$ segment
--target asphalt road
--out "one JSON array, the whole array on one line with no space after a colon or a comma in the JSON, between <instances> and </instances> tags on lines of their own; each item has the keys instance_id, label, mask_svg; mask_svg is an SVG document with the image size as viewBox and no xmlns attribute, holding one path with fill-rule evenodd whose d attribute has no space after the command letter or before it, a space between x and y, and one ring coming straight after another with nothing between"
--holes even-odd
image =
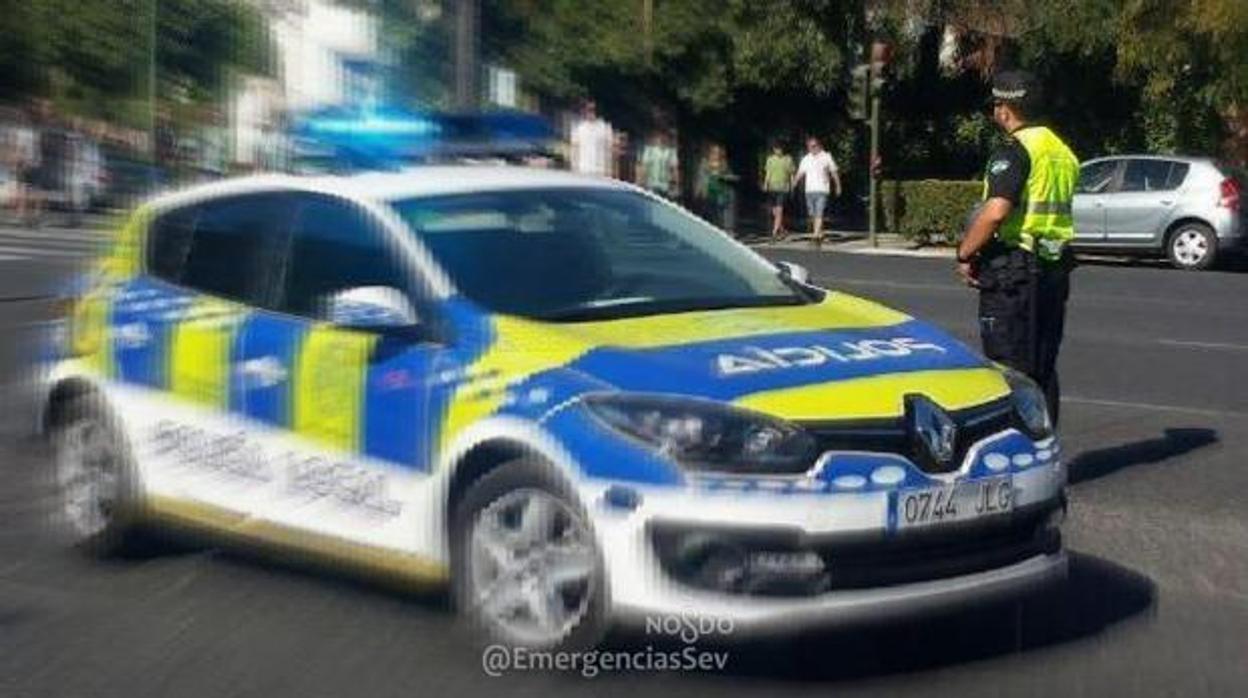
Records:
<instances>
[{"instance_id":1,"label":"asphalt road","mask_svg":"<svg viewBox=\"0 0 1248 698\"><path fill-rule=\"evenodd\" d=\"M728 665L718 671L604 673L591 681L574 672L512 672L501 678L488 677L440 598L381 588L327 571L220 550L188 547L134 559L93 563L57 546L46 525L47 497L37 478L45 454L36 442L15 437L18 387L29 375L27 342L48 305L37 299L70 269L68 257L0 259L0 316L0 368L8 435L0 448L0 696L255 696L566 695L592 692L599 696L940 694L964 696L1245 695L1248 677L1248 471L1241 456L1248 442L1248 273L1184 273L1148 266L1086 266L1077 271L1061 368L1065 390L1063 428L1070 463L1072 508L1066 531L1073 554L1070 581L1057 591L1024 602L970 609L924 620L759 642L730 638L699 647L729 653ZM776 256L806 264L822 285L873 297L926 318L969 340L974 330L973 296L955 283L947 261L781 251ZM633 634L612 638L615 649L682 649L681 643Z\"/></svg>"}]
</instances>

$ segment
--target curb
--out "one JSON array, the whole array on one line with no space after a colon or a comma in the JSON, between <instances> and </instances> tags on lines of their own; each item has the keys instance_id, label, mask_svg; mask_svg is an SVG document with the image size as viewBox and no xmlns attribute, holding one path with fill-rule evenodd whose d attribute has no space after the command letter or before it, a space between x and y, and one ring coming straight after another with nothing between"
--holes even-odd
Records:
<instances>
[{"instance_id":1,"label":"curb","mask_svg":"<svg viewBox=\"0 0 1248 698\"><path fill-rule=\"evenodd\" d=\"M791 239L780 242L773 242L765 239L755 242L746 242L752 247L759 249L800 251L807 252L831 252L845 254L944 259L952 259L955 255L954 249L947 247L903 247L892 241L887 242L873 248L868 241L858 238L847 240L826 240L821 250L814 249L808 239Z\"/></svg>"},{"instance_id":2,"label":"curb","mask_svg":"<svg viewBox=\"0 0 1248 698\"><path fill-rule=\"evenodd\" d=\"M893 256L938 259L953 259L956 253L950 248L919 248L915 249L888 247L870 247L868 243L863 245L832 247L831 251L848 254L886 256Z\"/></svg>"}]
</instances>

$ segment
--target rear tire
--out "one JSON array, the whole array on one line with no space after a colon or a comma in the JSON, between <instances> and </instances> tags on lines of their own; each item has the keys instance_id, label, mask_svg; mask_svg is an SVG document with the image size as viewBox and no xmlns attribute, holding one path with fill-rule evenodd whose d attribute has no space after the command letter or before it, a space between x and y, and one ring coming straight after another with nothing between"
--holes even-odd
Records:
<instances>
[{"instance_id":1,"label":"rear tire","mask_svg":"<svg viewBox=\"0 0 1248 698\"><path fill-rule=\"evenodd\" d=\"M104 557L126 553L136 548L142 498L138 480L128 445L116 420L97 396L91 394L70 399L57 410L50 431L53 489L56 495L58 528L73 546L91 555Z\"/></svg>"},{"instance_id":2,"label":"rear tire","mask_svg":"<svg viewBox=\"0 0 1248 698\"><path fill-rule=\"evenodd\" d=\"M1192 222L1182 224L1170 234L1167 243L1167 251L1170 261L1176 268L1184 270L1205 270L1213 265L1218 255L1217 240L1213 230L1205 224Z\"/></svg>"},{"instance_id":3,"label":"rear tire","mask_svg":"<svg viewBox=\"0 0 1248 698\"><path fill-rule=\"evenodd\" d=\"M598 645L610 627L603 560L589 520L568 484L545 462L525 457L501 465L472 484L454 510L451 529L452 581L455 605L470 624L477 640L538 649L584 649Z\"/></svg>"}]
</instances>

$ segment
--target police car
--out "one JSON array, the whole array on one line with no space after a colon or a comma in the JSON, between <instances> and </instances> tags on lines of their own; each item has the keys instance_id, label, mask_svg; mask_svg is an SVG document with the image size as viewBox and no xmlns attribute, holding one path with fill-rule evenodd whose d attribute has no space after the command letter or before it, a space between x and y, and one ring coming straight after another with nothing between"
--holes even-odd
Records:
<instances>
[{"instance_id":1,"label":"police car","mask_svg":"<svg viewBox=\"0 0 1248 698\"><path fill-rule=\"evenodd\" d=\"M1019 590L1065 573L1060 531L1066 474L1041 393L1028 379L991 364L938 329L868 300L816 287L796 265L771 263L686 211L623 183L534 168L431 166L407 171L334 177L263 176L208 185L156 199L134 213L75 305L46 392L42 422L51 439L66 521L82 547L100 553L120 549L142 526L186 525L452 588L459 610L496 638L539 648L592 643L611 625L677 616L714 618L742 633L910 613Z\"/></svg>"}]
</instances>

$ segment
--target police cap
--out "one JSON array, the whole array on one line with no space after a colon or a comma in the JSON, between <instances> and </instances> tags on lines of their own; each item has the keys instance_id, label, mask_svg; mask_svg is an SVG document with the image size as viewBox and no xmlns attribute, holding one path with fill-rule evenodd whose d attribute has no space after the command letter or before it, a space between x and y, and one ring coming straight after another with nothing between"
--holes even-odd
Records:
<instances>
[{"instance_id":1,"label":"police cap","mask_svg":"<svg viewBox=\"0 0 1248 698\"><path fill-rule=\"evenodd\" d=\"M1026 110L1035 106L1040 100L1040 88L1034 76L1026 71L1013 70L999 72L993 77L991 91L991 102L996 103L1001 102L1019 106Z\"/></svg>"}]
</instances>

